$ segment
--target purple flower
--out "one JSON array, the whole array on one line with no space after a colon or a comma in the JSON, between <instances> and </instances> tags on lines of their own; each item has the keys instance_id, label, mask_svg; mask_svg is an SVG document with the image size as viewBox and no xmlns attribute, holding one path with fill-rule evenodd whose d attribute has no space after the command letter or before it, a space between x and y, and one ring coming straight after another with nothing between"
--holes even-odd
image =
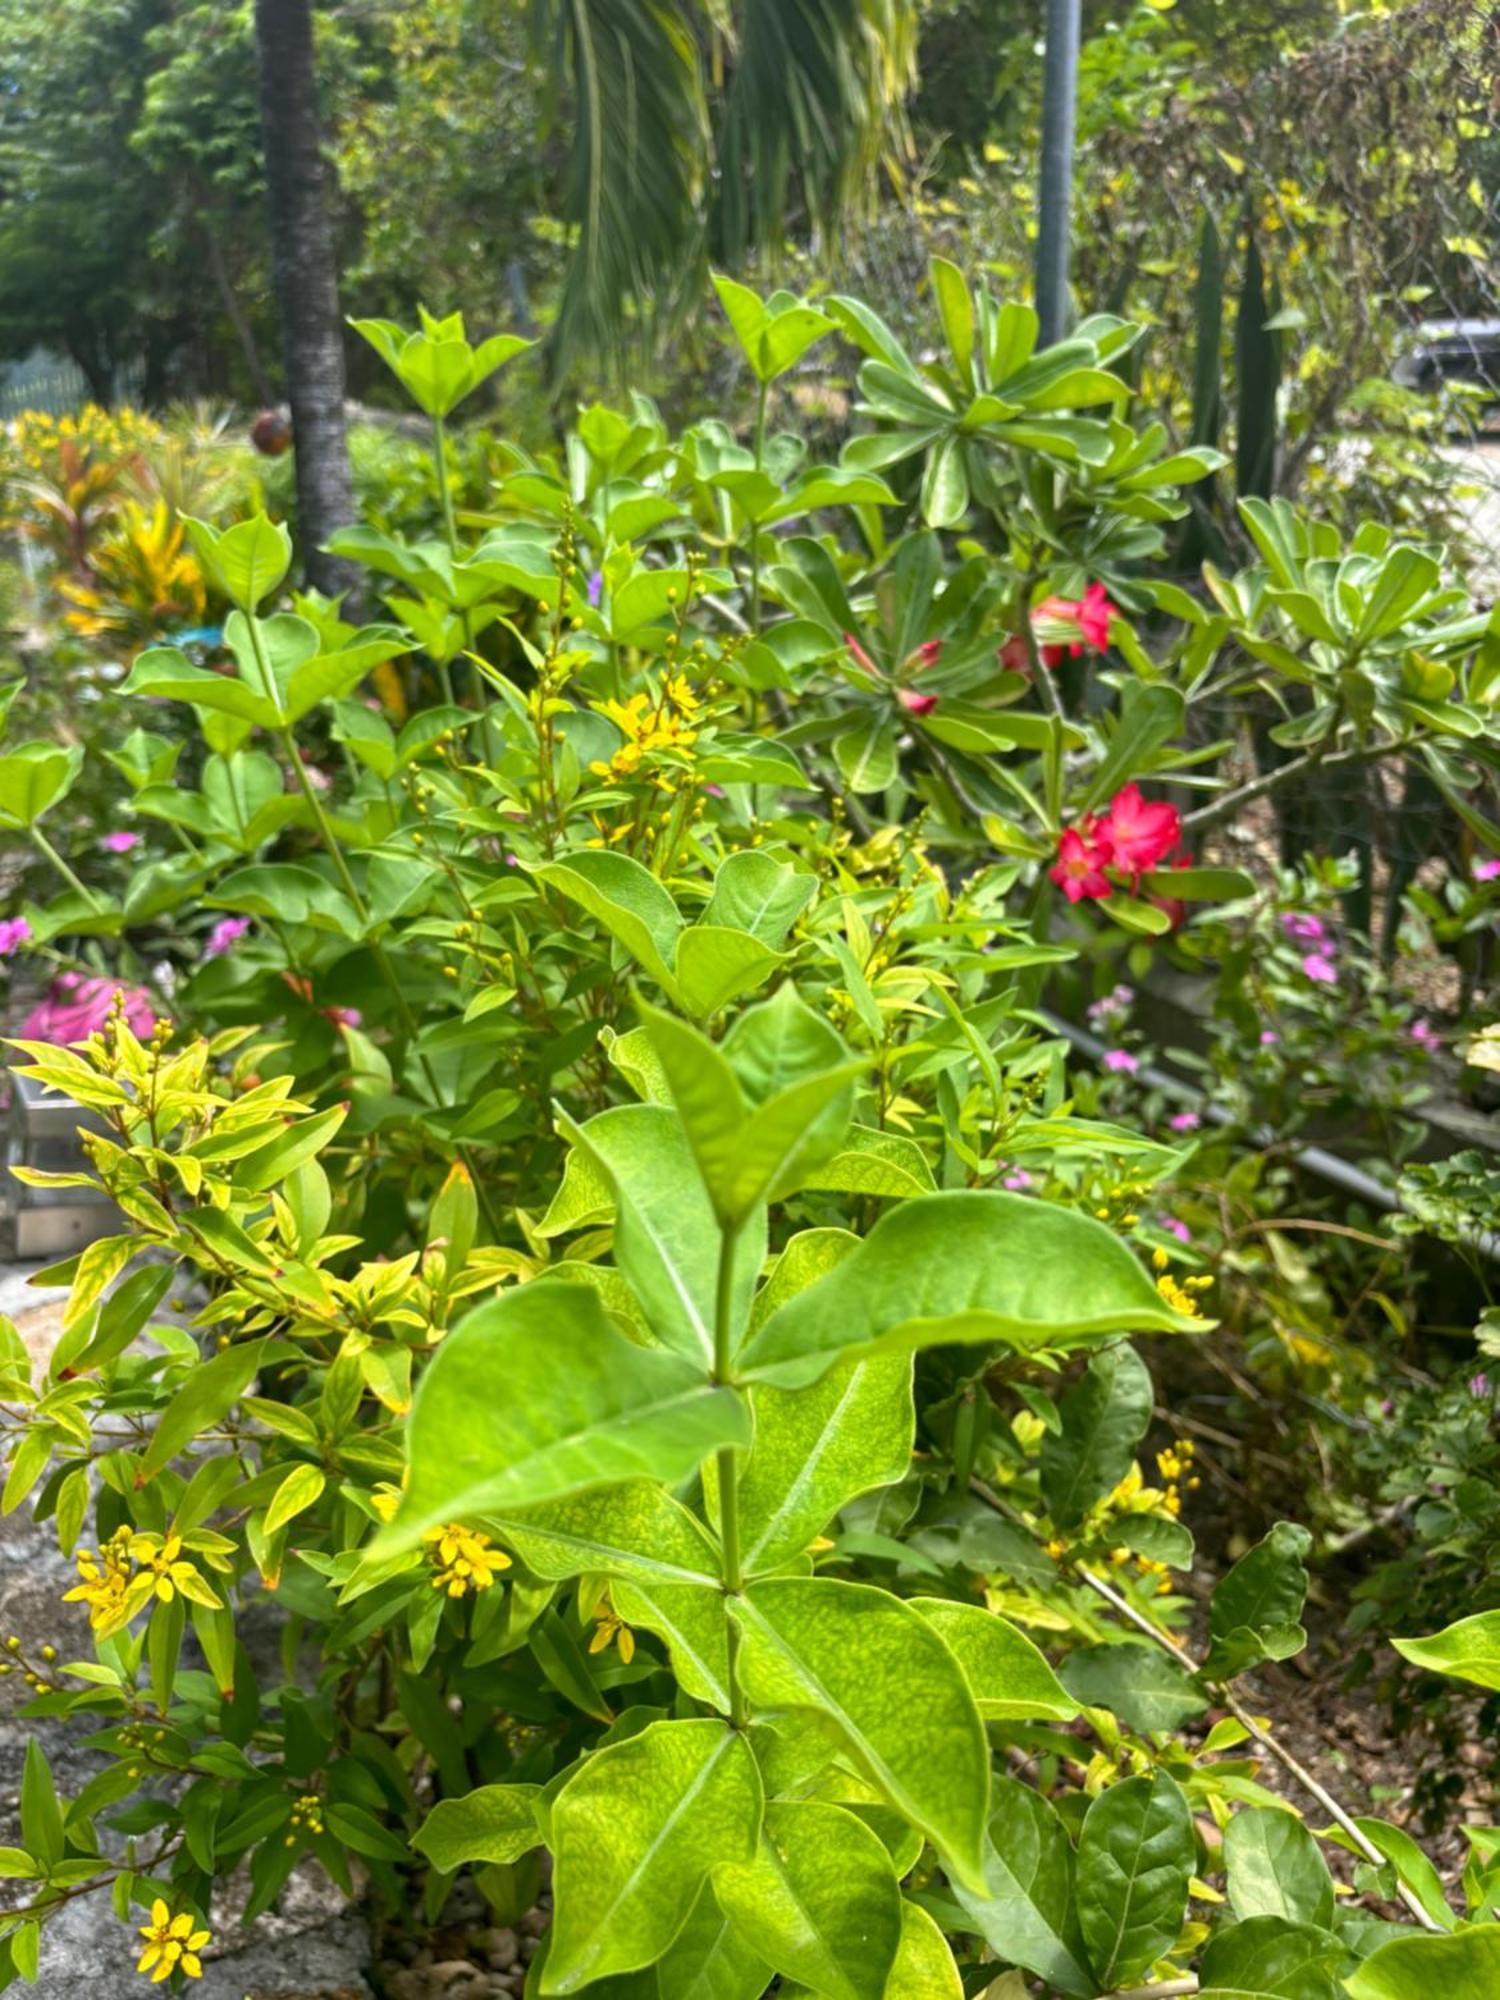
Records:
<instances>
[{"instance_id":1,"label":"purple flower","mask_svg":"<svg viewBox=\"0 0 1500 2000\"><path fill-rule=\"evenodd\" d=\"M1201 1116L1196 1112L1188 1110L1173 1115L1168 1121L1169 1126L1173 1131L1186 1133L1198 1130L1201 1124Z\"/></svg>"},{"instance_id":2,"label":"purple flower","mask_svg":"<svg viewBox=\"0 0 1500 2000\"><path fill-rule=\"evenodd\" d=\"M1173 1236L1180 1242L1186 1244L1191 1241L1191 1233L1187 1225L1178 1218L1166 1214L1156 1217L1158 1225L1165 1231Z\"/></svg>"},{"instance_id":3,"label":"purple flower","mask_svg":"<svg viewBox=\"0 0 1500 2000\"><path fill-rule=\"evenodd\" d=\"M1105 1069L1114 1073L1129 1074L1136 1074L1140 1067L1139 1057L1123 1049L1114 1049L1106 1052L1102 1060Z\"/></svg>"},{"instance_id":4,"label":"purple flower","mask_svg":"<svg viewBox=\"0 0 1500 2000\"><path fill-rule=\"evenodd\" d=\"M1110 993L1092 1002L1086 1010L1088 1020L1096 1027L1109 1023L1127 1014L1136 997L1134 989L1124 984L1117 984Z\"/></svg>"},{"instance_id":5,"label":"purple flower","mask_svg":"<svg viewBox=\"0 0 1500 2000\"><path fill-rule=\"evenodd\" d=\"M1470 1394L1477 1398L1484 1398L1489 1396L1491 1392L1491 1383L1486 1373L1480 1372L1471 1378L1468 1385Z\"/></svg>"},{"instance_id":6,"label":"purple flower","mask_svg":"<svg viewBox=\"0 0 1500 2000\"><path fill-rule=\"evenodd\" d=\"M1409 1026L1408 1033L1411 1040L1420 1047L1429 1051L1436 1051L1442 1047L1442 1038L1425 1017L1418 1017Z\"/></svg>"},{"instance_id":7,"label":"purple flower","mask_svg":"<svg viewBox=\"0 0 1500 2000\"><path fill-rule=\"evenodd\" d=\"M1004 1188L1013 1191L1023 1191L1032 1187L1032 1176L1023 1168L1013 1167L1005 1175L1002 1182Z\"/></svg>"},{"instance_id":8,"label":"purple flower","mask_svg":"<svg viewBox=\"0 0 1500 2000\"><path fill-rule=\"evenodd\" d=\"M226 954L251 929L250 917L232 916L219 920L213 927L205 944L203 955L206 959Z\"/></svg>"},{"instance_id":9,"label":"purple flower","mask_svg":"<svg viewBox=\"0 0 1500 2000\"><path fill-rule=\"evenodd\" d=\"M588 601L591 607L598 607L602 597L603 581L602 572L596 569L590 573L587 583L587 591Z\"/></svg>"},{"instance_id":10,"label":"purple flower","mask_svg":"<svg viewBox=\"0 0 1500 2000\"><path fill-rule=\"evenodd\" d=\"M1338 970L1333 961L1324 953L1315 951L1307 954L1302 960L1302 970L1309 979L1317 983L1336 984L1338 980Z\"/></svg>"},{"instance_id":11,"label":"purple flower","mask_svg":"<svg viewBox=\"0 0 1500 2000\"><path fill-rule=\"evenodd\" d=\"M1279 1035L1274 1030L1266 1029L1261 1031L1259 1039L1261 1045L1266 1047L1278 1044L1280 1039Z\"/></svg>"},{"instance_id":12,"label":"purple flower","mask_svg":"<svg viewBox=\"0 0 1500 2000\"><path fill-rule=\"evenodd\" d=\"M103 837L100 844L105 851L118 854L128 853L140 843L141 837L138 833L126 830L111 831Z\"/></svg>"},{"instance_id":13,"label":"purple flower","mask_svg":"<svg viewBox=\"0 0 1500 2000\"><path fill-rule=\"evenodd\" d=\"M1280 915L1281 927L1288 936L1301 941L1321 944L1326 941L1328 933L1321 919L1311 912L1287 911Z\"/></svg>"},{"instance_id":14,"label":"purple flower","mask_svg":"<svg viewBox=\"0 0 1500 2000\"><path fill-rule=\"evenodd\" d=\"M1475 881L1486 882L1500 878L1500 858L1486 858L1475 863L1472 871Z\"/></svg>"},{"instance_id":15,"label":"purple flower","mask_svg":"<svg viewBox=\"0 0 1500 2000\"><path fill-rule=\"evenodd\" d=\"M24 916L11 919L0 920L0 957L8 957L14 954L22 945L30 940L32 933L28 920Z\"/></svg>"}]
</instances>

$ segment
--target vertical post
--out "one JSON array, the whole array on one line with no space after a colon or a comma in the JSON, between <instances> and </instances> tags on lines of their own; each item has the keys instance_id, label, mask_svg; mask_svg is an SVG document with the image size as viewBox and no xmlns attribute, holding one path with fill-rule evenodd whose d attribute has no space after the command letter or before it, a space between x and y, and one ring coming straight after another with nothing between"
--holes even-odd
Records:
<instances>
[{"instance_id":1,"label":"vertical post","mask_svg":"<svg viewBox=\"0 0 1500 2000\"><path fill-rule=\"evenodd\" d=\"M1072 187L1080 33L1081 0L1047 0L1035 287L1040 343L1046 345L1065 338L1069 324L1069 279Z\"/></svg>"}]
</instances>

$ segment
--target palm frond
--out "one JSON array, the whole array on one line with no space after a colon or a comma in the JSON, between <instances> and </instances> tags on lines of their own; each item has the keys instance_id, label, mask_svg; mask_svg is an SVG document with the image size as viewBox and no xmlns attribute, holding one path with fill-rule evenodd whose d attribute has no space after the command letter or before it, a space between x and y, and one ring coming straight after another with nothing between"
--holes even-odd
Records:
<instances>
[{"instance_id":1,"label":"palm frond","mask_svg":"<svg viewBox=\"0 0 1500 2000\"><path fill-rule=\"evenodd\" d=\"M903 104L915 76L919 0L746 0L741 8L719 146L720 178L715 250L729 263L782 236L794 199L812 225L828 229L872 190L881 158L894 162L910 145Z\"/></svg>"},{"instance_id":2,"label":"palm frond","mask_svg":"<svg viewBox=\"0 0 1500 2000\"><path fill-rule=\"evenodd\" d=\"M573 122L565 213L578 232L554 334L554 369L579 347L619 352L628 340L632 313L660 313L698 283L705 249L704 222L709 146L701 51L683 8L665 0L547 0L556 75L568 81Z\"/></svg>"}]
</instances>

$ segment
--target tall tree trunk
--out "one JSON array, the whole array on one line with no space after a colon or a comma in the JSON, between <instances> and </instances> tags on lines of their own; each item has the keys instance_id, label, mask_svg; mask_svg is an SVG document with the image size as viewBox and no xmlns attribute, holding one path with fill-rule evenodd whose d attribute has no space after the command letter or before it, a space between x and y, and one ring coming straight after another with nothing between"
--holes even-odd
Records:
<instances>
[{"instance_id":1,"label":"tall tree trunk","mask_svg":"<svg viewBox=\"0 0 1500 2000\"><path fill-rule=\"evenodd\" d=\"M344 416L345 375L342 325L314 69L311 0L255 0L261 106L276 288L282 323L285 369L293 425L300 534L308 579L324 592L357 591L360 575L354 564L327 555L324 546L336 530L354 521L353 487Z\"/></svg>"}]
</instances>

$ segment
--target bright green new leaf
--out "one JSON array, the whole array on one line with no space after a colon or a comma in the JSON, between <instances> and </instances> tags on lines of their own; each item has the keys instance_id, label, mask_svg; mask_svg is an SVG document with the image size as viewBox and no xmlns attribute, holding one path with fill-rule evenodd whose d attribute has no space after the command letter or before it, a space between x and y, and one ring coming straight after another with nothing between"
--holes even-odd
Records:
<instances>
[{"instance_id":1,"label":"bright green new leaf","mask_svg":"<svg viewBox=\"0 0 1500 2000\"><path fill-rule=\"evenodd\" d=\"M902 1901L902 1935L886 1992L891 2000L963 2000L962 1980L952 1954L939 1926L929 1914L917 1904Z\"/></svg>"},{"instance_id":2,"label":"bright green new leaf","mask_svg":"<svg viewBox=\"0 0 1500 2000\"><path fill-rule=\"evenodd\" d=\"M985 1847L983 1886L976 1892L961 1881L954 1884L954 1893L980 1933L1002 1959L1032 1972L1068 1996L1092 1996L1099 1990L1088 1972L1074 1904L1074 1856L1066 1829L1053 1806L1031 1787L1008 1776L996 1775Z\"/></svg>"},{"instance_id":3,"label":"bright green new leaf","mask_svg":"<svg viewBox=\"0 0 1500 2000\"><path fill-rule=\"evenodd\" d=\"M979 1882L988 1799L988 1749L977 1706L958 1662L921 1615L881 1590L827 1579L792 1578L751 1583L743 1597L730 1599L730 1615L741 1628L740 1673L752 1708L815 1710L831 1719L860 1769L891 1804L932 1840L961 1878Z\"/></svg>"},{"instance_id":4,"label":"bright green new leaf","mask_svg":"<svg viewBox=\"0 0 1500 2000\"><path fill-rule=\"evenodd\" d=\"M1112 1232L1091 1218L1001 1191L958 1191L919 1198L886 1215L854 1253L832 1272L772 1315L748 1340L739 1361L743 1373L793 1387L814 1380L840 1355L903 1350L956 1341L1004 1344L1023 1350L1047 1346L1071 1346L1128 1329L1172 1332L1200 1330L1209 1323L1185 1317L1166 1306L1146 1274Z\"/></svg>"},{"instance_id":5,"label":"bright green new leaf","mask_svg":"<svg viewBox=\"0 0 1500 2000\"><path fill-rule=\"evenodd\" d=\"M600 1979L649 1965L663 1954L685 1924L711 1867L751 1859L758 1846L763 1810L760 1776L746 1739L723 1722L708 1720L662 1721L583 1760L552 1805L550 1842L555 1858L555 1910L542 1994L571 1993Z\"/></svg>"},{"instance_id":6,"label":"bright green new leaf","mask_svg":"<svg viewBox=\"0 0 1500 2000\"><path fill-rule=\"evenodd\" d=\"M718 1586L723 1567L716 1545L691 1513L654 1481L633 1480L509 1515L490 1515L489 1520L535 1576L559 1582L586 1573L628 1578L649 1585L694 1584Z\"/></svg>"},{"instance_id":7,"label":"bright green new leaf","mask_svg":"<svg viewBox=\"0 0 1500 2000\"><path fill-rule=\"evenodd\" d=\"M930 1597L919 1597L908 1601L932 1625L960 1663L983 1717L989 1720L1039 1720L1064 1723L1079 1714L1079 1704L1066 1690L1039 1649L1020 1631L1003 1618L976 1605Z\"/></svg>"},{"instance_id":8,"label":"bright green new leaf","mask_svg":"<svg viewBox=\"0 0 1500 2000\"><path fill-rule=\"evenodd\" d=\"M1165 1771L1158 1771L1150 1778L1131 1778L1110 1786L1092 1802L1084 1819L1077 1859L1076 1892L1079 1922L1094 1971L1106 1991L1135 1983L1178 1937L1184 1919L1197 1853L1191 1814L1181 1789Z\"/></svg>"},{"instance_id":9,"label":"bright green new leaf","mask_svg":"<svg viewBox=\"0 0 1500 2000\"><path fill-rule=\"evenodd\" d=\"M432 1808L411 1842L443 1874L474 1863L510 1863L543 1841L537 1810L542 1788L533 1784L495 1784L477 1788L461 1797L441 1801Z\"/></svg>"},{"instance_id":10,"label":"bright green new leaf","mask_svg":"<svg viewBox=\"0 0 1500 2000\"><path fill-rule=\"evenodd\" d=\"M1299 1621L1310 1581L1303 1561L1313 1541L1309 1531L1296 1523L1279 1522L1222 1577L1216 1586L1210 1604L1211 1647L1204 1670L1216 1677L1228 1677L1264 1660L1292 1657L1306 1645L1306 1635Z\"/></svg>"},{"instance_id":11,"label":"bright green new leaf","mask_svg":"<svg viewBox=\"0 0 1500 2000\"><path fill-rule=\"evenodd\" d=\"M321 1496L326 1484L326 1476L322 1469L310 1463L302 1463L293 1467L280 1482L266 1510L265 1532L274 1533L315 1503Z\"/></svg>"},{"instance_id":12,"label":"bright green new leaf","mask_svg":"<svg viewBox=\"0 0 1500 2000\"><path fill-rule=\"evenodd\" d=\"M206 573L226 598L242 611L253 614L262 600L278 590L289 572L292 554L291 535L284 523L274 523L263 513L259 513L219 531L211 524L186 515L180 516Z\"/></svg>"},{"instance_id":13,"label":"bright green new leaf","mask_svg":"<svg viewBox=\"0 0 1500 2000\"><path fill-rule=\"evenodd\" d=\"M622 943L664 991L676 999L676 987L673 972L682 919L670 895L657 878L632 857L603 850L586 850L557 861L536 864L532 872L542 881L582 907Z\"/></svg>"},{"instance_id":14,"label":"bright green new leaf","mask_svg":"<svg viewBox=\"0 0 1500 2000\"><path fill-rule=\"evenodd\" d=\"M837 1805L798 1801L768 1803L761 1845L753 1861L716 1868L713 1883L720 1905L778 1973L831 2000L862 2000L884 1993L902 1936L901 1895L891 1860L877 1836L852 1813Z\"/></svg>"},{"instance_id":15,"label":"bright green new leaf","mask_svg":"<svg viewBox=\"0 0 1500 2000\"><path fill-rule=\"evenodd\" d=\"M1349 2000L1440 2000L1493 2000L1500 1987L1500 1925L1477 1926L1446 1937L1415 1934L1383 1944L1344 1981Z\"/></svg>"},{"instance_id":16,"label":"bright green new leaf","mask_svg":"<svg viewBox=\"0 0 1500 2000\"><path fill-rule=\"evenodd\" d=\"M771 1969L754 1949L751 1941L722 1911L709 1882L704 1885L687 1922L655 1969L655 1988L650 2000L760 2000L772 1978Z\"/></svg>"},{"instance_id":17,"label":"bright green new leaf","mask_svg":"<svg viewBox=\"0 0 1500 2000\"><path fill-rule=\"evenodd\" d=\"M662 1583L634 1574L629 1579L619 1578L610 1586L614 1609L627 1624L655 1633L666 1644L675 1678L685 1693L726 1715L730 1713L727 1600L721 1585Z\"/></svg>"},{"instance_id":18,"label":"bright green new leaf","mask_svg":"<svg viewBox=\"0 0 1500 2000\"><path fill-rule=\"evenodd\" d=\"M735 1392L711 1386L700 1369L677 1355L638 1348L614 1330L594 1289L548 1279L531 1282L477 1309L446 1337L422 1377L408 1424L409 1485L400 1513L375 1546L381 1554L412 1545L429 1526L561 1499L589 1488L642 1477L673 1483L691 1473L708 1454L725 1445L749 1442L748 1412Z\"/></svg>"},{"instance_id":19,"label":"bright green new leaf","mask_svg":"<svg viewBox=\"0 0 1500 2000\"><path fill-rule=\"evenodd\" d=\"M1431 1637L1411 1639L1395 1638L1390 1643L1410 1664L1493 1690L1500 1690L1500 1611L1485 1611L1460 1620Z\"/></svg>"},{"instance_id":20,"label":"bright green new leaf","mask_svg":"<svg viewBox=\"0 0 1500 2000\"><path fill-rule=\"evenodd\" d=\"M70 791L85 761L82 743L65 747L54 742L38 740L23 743L0 757L0 825L21 829L33 826Z\"/></svg>"}]
</instances>

